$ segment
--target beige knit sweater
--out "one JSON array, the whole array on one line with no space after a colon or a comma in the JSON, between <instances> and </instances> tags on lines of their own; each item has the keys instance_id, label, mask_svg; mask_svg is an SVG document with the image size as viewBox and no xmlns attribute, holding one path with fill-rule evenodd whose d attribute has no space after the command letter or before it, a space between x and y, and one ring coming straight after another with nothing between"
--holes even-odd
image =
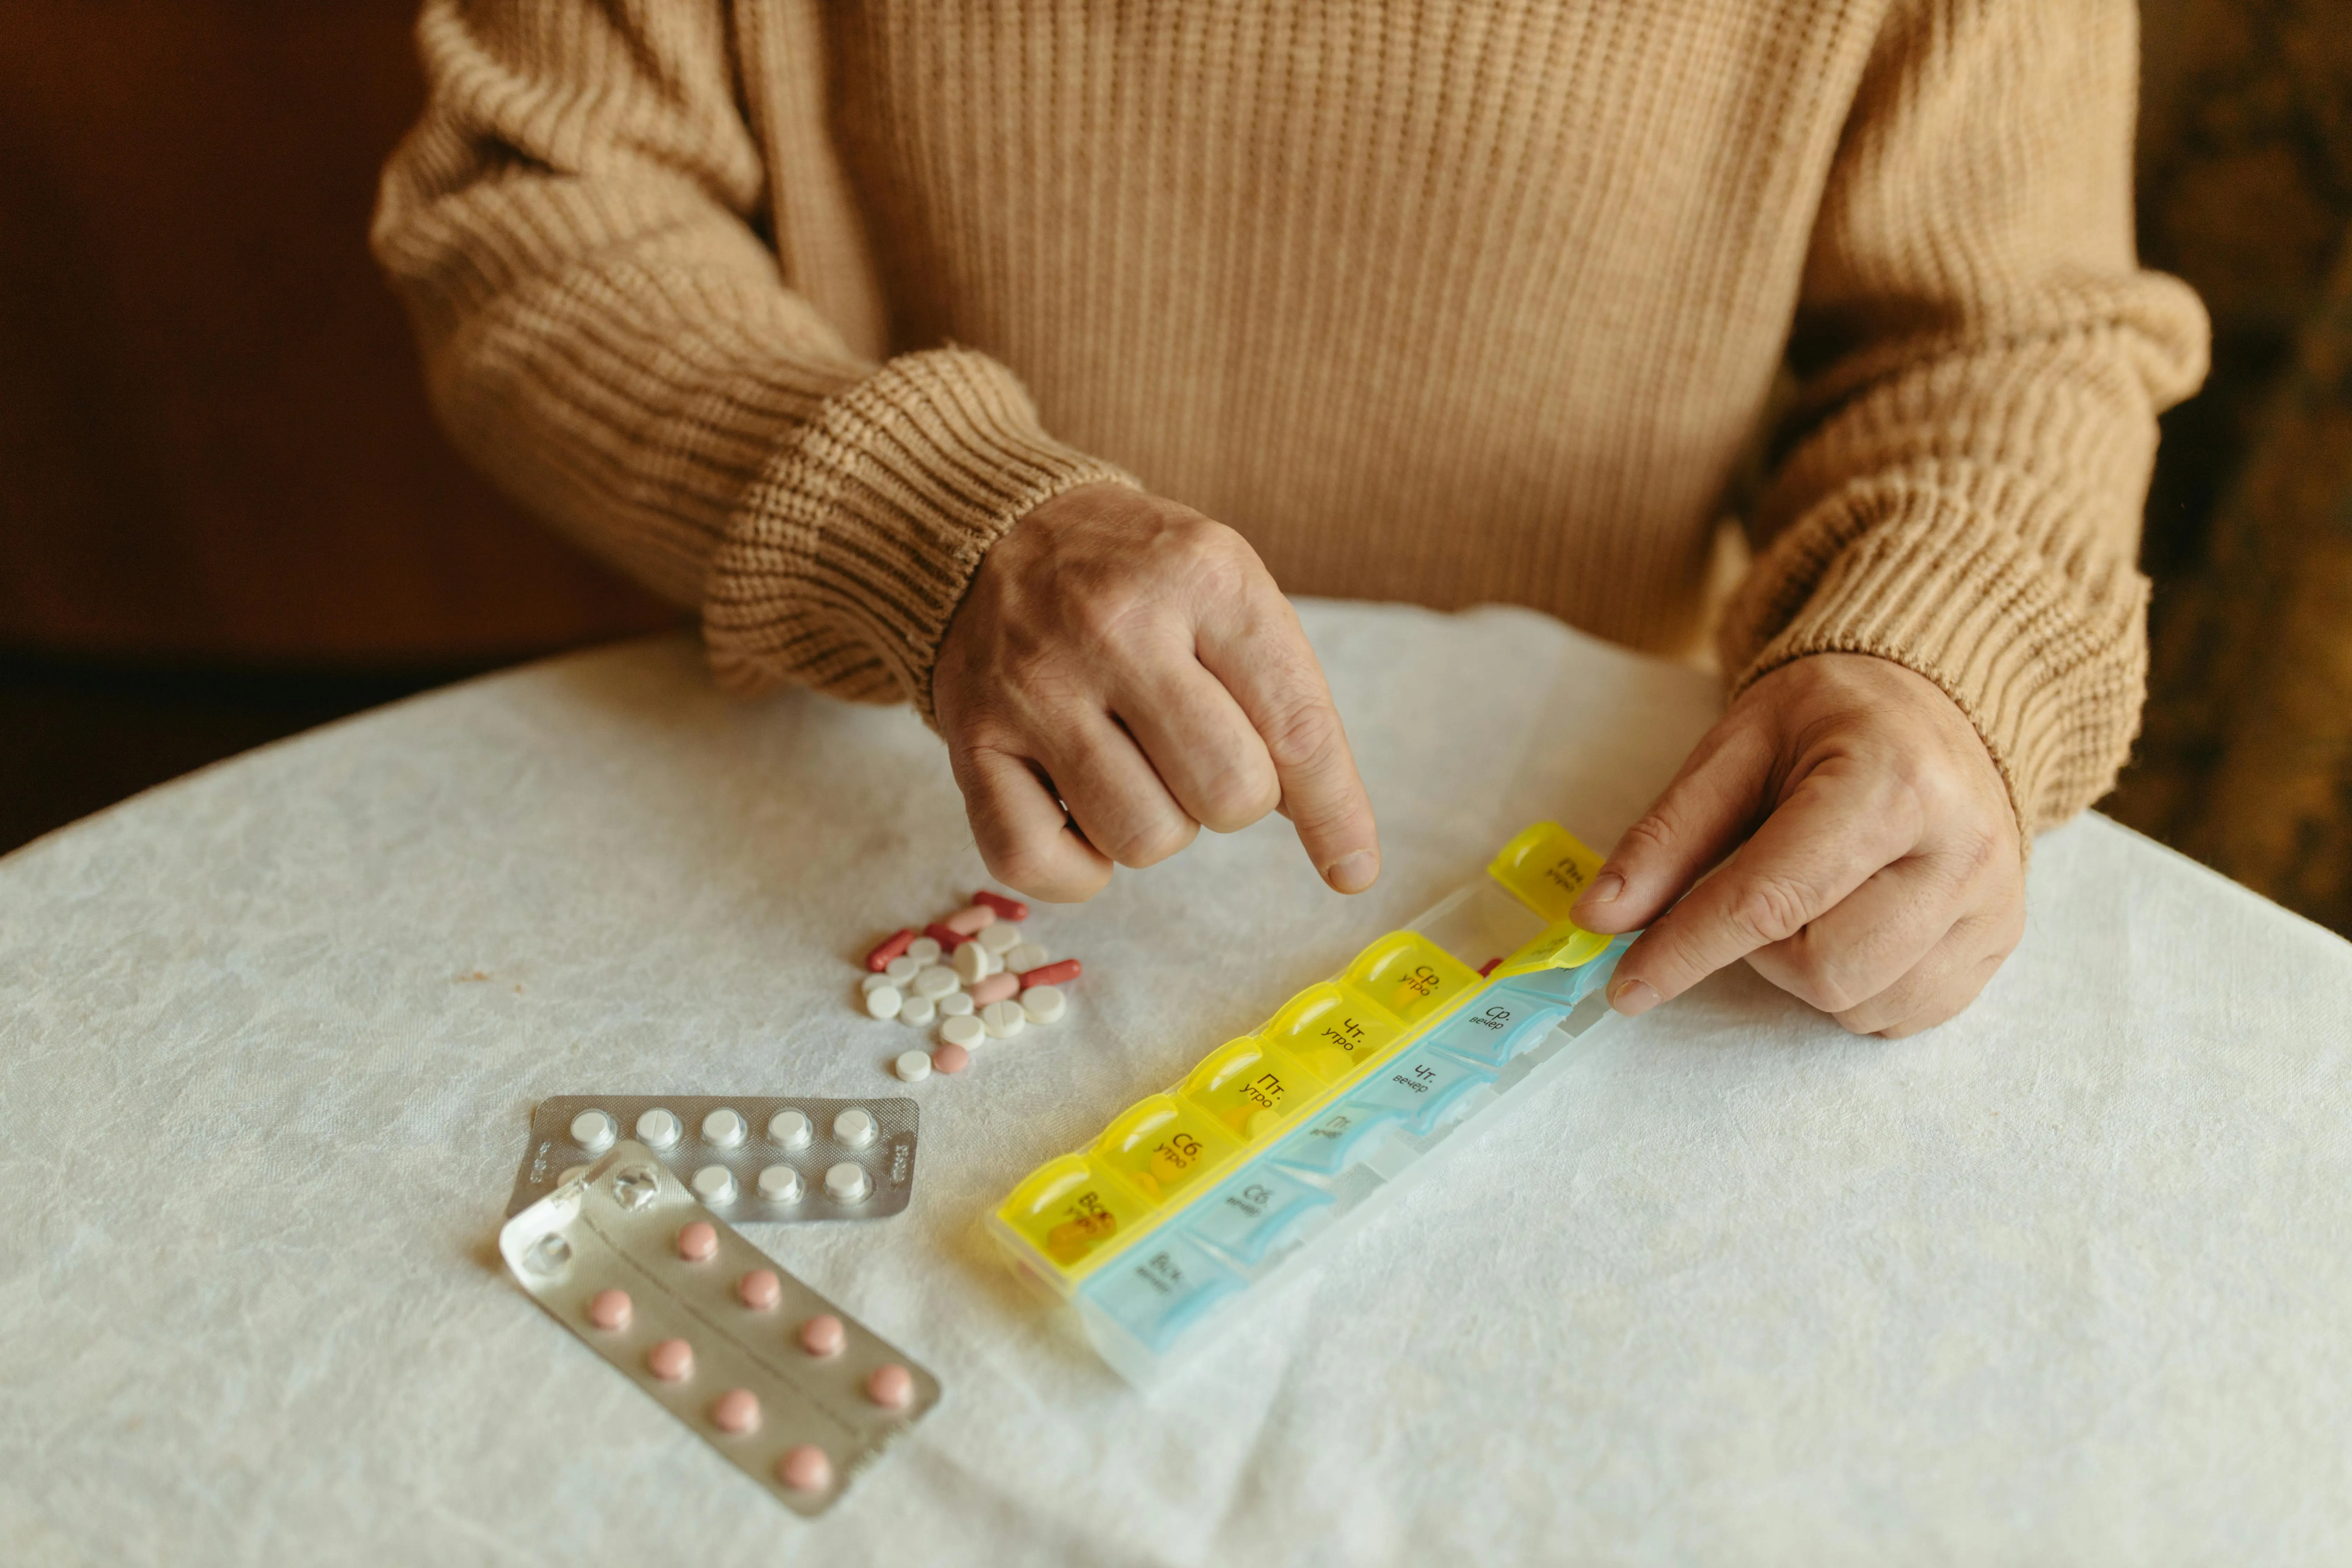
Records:
<instances>
[{"instance_id":1,"label":"beige knit sweater","mask_svg":"<svg viewBox=\"0 0 2352 1568\"><path fill-rule=\"evenodd\" d=\"M935 647L988 544L1038 501L1082 481L1128 477L1239 528L1288 591L1458 605L1516 601L1642 648L1686 645L1700 616L1710 543L1784 363L1798 389L1748 523L1760 553L1718 634L1736 686L1807 652L1859 649L1924 673L1958 701L1992 747L2028 827L2048 825L2105 792L2137 731L2146 588L2133 563L2158 411L2198 384L2207 329L2186 288L2136 268L2129 212L2137 30L2132 0L429 0L420 27L431 104L384 175L374 245L414 315L436 404L457 443L519 498L701 616L716 670L737 689L800 680L856 699L928 698Z\"/></svg>"}]
</instances>

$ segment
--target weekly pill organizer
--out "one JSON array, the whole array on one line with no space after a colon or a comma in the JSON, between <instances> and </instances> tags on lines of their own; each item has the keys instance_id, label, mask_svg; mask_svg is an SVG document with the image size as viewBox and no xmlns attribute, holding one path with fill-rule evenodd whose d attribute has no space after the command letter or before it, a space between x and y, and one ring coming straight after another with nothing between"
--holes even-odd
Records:
<instances>
[{"instance_id":1,"label":"weekly pill organizer","mask_svg":"<svg viewBox=\"0 0 2352 1568\"><path fill-rule=\"evenodd\" d=\"M1020 1275L1050 1300L1074 1308L1092 1345L1129 1382L1146 1385L1208 1337L1209 1324L1270 1293L1276 1279L1434 1166L1434 1156L1469 1118L1557 1071L1608 1017L1604 985L1632 936L1612 938L1579 928L1568 915L1601 859L1556 824L1538 823L1510 840L1479 880L1443 900L1409 926L1374 940L1336 975L1297 993L1255 1032L1217 1047L1175 1087L1129 1106L1085 1150L1055 1158L1027 1175L988 1217L987 1227Z\"/></svg>"}]
</instances>

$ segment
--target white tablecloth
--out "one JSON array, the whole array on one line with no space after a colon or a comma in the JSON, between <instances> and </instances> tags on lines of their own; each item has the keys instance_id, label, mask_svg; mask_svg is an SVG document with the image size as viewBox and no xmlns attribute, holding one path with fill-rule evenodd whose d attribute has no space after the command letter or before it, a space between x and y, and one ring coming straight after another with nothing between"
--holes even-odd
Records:
<instances>
[{"instance_id":1,"label":"white tablecloth","mask_svg":"<svg viewBox=\"0 0 2352 1568\"><path fill-rule=\"evenodd\" d=\"M1913 1041L1854 1040L1740 969L1609 1037L1173 1385L1146 1401L1073 1345L997 1264L975 1222L1013 1181L1479 867L1508 831L1547 814L1605 846L1662 782L1715 709L1710 683L1520 613L1307 605L1382 821L1386 874L1355 901L1322 891L1280 821L1196 847L1035 926L1088 964L1071 1021L908 1091L881 1072L912 1034L852 1015L853 960L877 932L942 909L982 879L939 746L910 717L791 693L746 706L715 695L688 641L665 638L548 663L374 712L186 779L0 860L0 1558L26 1563L273 1562L583 1563L2341 1562L2352 1556L2351 947L2098 818L2039 846L2025 943L1968 1016ZM499 1269L492 1241L537 1098L591 1090L919 1094L924 1139L911 1211L877 1224L748 1227L754 1241L940 1373L945 1403L819 1523L792 1518L549 1320Z\"/></svg>"}]
</instances>

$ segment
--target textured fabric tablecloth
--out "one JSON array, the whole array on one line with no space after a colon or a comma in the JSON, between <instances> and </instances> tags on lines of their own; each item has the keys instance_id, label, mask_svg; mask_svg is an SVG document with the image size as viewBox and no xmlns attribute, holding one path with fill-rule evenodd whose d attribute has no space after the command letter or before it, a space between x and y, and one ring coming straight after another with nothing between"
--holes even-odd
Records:
<instances>
[{"instance_id":1,"label":"textured fabric tablecloth","mask_svg":"<svg viewBox=\"0 0 2352 1568\"><path fill-rule=\"evenodd\" d=\"M1192 849L1034 926L1088 966L1069 1020L908 1091L882 1072L914 1034L853 1015L855 959L877 932L942 908L982 879L939 744L909 717L792 693L747 706L716 696L685 639L647 641L528 668L378 711L186 779L0 860L0 1559L28 1563L275 1562L561 1563L2340 1562L2352 1555L2351 947L2102 819L2079 821L2038 847L2027 939L1973 1011L1905 1043L1852 1038L1741 969L1607 1037L1558 1081L1475 1127L1474 1144L1161 1394L1130 1393L1015 1287L976 1226L1012 1182L1479 868L1506 834L1546 814L1604 846L1664 779L1715 710L1711 683L1523 613L1305 605L1382 819L1386 874L1355 901L1323 891L1280 820ZM548 1319L499 1269L493 1242L534 1100L559 1092L918 1093L924 1135L914 1206L877 1225L746 1227L755 1242L937 1370L946 1401L824 1521L794 1520Z\"/></svg>"}]
</instances>

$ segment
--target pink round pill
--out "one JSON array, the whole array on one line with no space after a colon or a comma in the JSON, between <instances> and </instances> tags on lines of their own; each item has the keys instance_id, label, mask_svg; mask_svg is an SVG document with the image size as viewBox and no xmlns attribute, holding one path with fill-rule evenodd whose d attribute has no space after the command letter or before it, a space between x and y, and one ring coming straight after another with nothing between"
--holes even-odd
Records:
<instances>
[{"instance_id":1,"label":"pink round pill","mask_svg":"<svg viewBox=\"0 0 2352 1568\"><path fill-rule=\"evenodd\" d=\"M588 1301L586 1312L589 1321L597 1329L610 1331L627 1328L633 1314L632 1301L625 1291L616 1289L607 1289L598 1292Z\"/></svg>"},{"instance_id":2,"label":"pink round pill","mask_svg":"<svg viewBox=\"0 0 2352 1568\"><path fill-rule=\"evenodd\" d=\"M965 1047L950 1042L940 1045L932 1054L932 1062L936 1070L944 1074L952 1074L961 1071L969 1065L970 1052Z\"/></svg>"},{"instance_id":3,"label":"pink round pill","mask_svg":"<svg viewBox=\"0 0 2352 1568\"><path fill-rule=\"evenodd\" d=\"M755 1310L766 1310L774 1308L781 1299L781 1283L778 1276L772 1270L760 1269L748 1272L739 1279L736 1289L739 1298L746 1307Z\"/></svg>"},{"instance_id":4,"label":"pink round pill","mask_svg":"<svg viewBox=\"0 0 2352 1568\"><path fill-rule=\"evenodd\" d=\"M648 1369L656 1378L666 1382L680 1382L691 1375L694 1359L691 1346L684 1340L672 1338L659 1342L647 1352L646 1362Z\"/></svg>"},{"instance_id":5,"label":"pink round pill","mask_svg":"<svg viewBox=\"0 0 2352 1568\"><path fill-rule=\"evenodd\" d=\"M776 1462L777 1478L787 1487L796 1491L817 1491L824 1489L831 1483L832 1468L829 1458L824 1451L813 1445L803 1444L789 1450Z\"/></svg>"},{"instance_id":6,"label":"pink round pill","mask_svg":"<svg viewBox=\"0 0 2352 1568\"><path fill-rule=\"evenodd\" d=\"M799 1332L799 1340L804 1350L812 1355L823 1357L839 1353L845 1342L845 1329L840 1319L833 1314L820 1314L803 1324Z\"/></svg>"},{"instance_id":7,"label":"pink round pill","mask_svg":"<svg viewBox=\"0 0 2352 1568\"><path fill-rule=\"evenodd\" d=\"M721 1430L732 1434L749 1433L759 1427L761 1417L759 1400L750 1390L738 1387L722 1394L711 1405L709 1414L712 1423Z\"/></svg>"},{"instance_id":8,"label":"pink round pill","mask_svg":"<svg viewBox=\"0 0 2352 1568\"><path fill-rule=\"evenodd\" d=\"M1013 998L1021 988L1017 976L1008 973L1000 972L982 978L967 988L975 1007Z\"/></svg>"},{"instance_id":9,"label":"pink round pill","mask_svg":"<svg viewBox=\"0 0 2352 1568\"><path fill-rule=\"evenodd\" d=\"M908 1368L897 1363L886 1363L874 1371L866 1382L866 1390L868 1396L876 1405L891 1409L904 1408L911 1402L914 1392L913 1379Z\"/></svg>"},{"instance_id":10,"label":"pink round pill","mask_svg":"<svg viewBox=\"0 0 2352 1568\"><path fill-rule=\"evenodd\" d=\"M975 904L960 910L939 922L948 929L965 935L972 935L996 922L997 911L983 905Z\"/></svg>"},{"instance_id":11,"label":"pink round pill","mask_svg":"<svg viewBox=\"0 0 2352 1568\"><path fill-rule=\"evenodd\" d=\"M695 1221L683 1227L677 1237L677 1249L680 1257L690 1262L706 1261L715 1256L718 1248L718 1237L714 1226L708 1222Z\"/></svg>"}]
</instances>

